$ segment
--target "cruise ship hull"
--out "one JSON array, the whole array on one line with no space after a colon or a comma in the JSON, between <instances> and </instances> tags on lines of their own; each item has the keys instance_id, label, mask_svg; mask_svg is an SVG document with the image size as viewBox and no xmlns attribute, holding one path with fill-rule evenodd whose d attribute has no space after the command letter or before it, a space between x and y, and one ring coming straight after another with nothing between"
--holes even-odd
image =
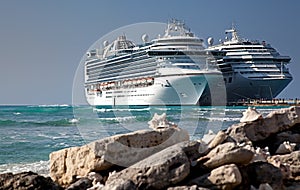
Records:
<instances>
[{"instance_id":1,"label":"cruise ship hull","mask_svg":"<svg viewBox=\"0 0 300 190\"><path fill-rule=\"evenodd\" d=\"M176 75L172 76L158 77L154 78L154 84L149 86L134 87L128 88L123 88L112 90L103 91L102 93L97 92L91 93L86 93L88 103L91 105L100 106L119 106L126 105L130 106L133 105L137 106L146 105L196 105L198 101L204 90L207 83L206 77L202 74L198 74L196 75Z\"/></svg>"},{"instance_id":2,"label":"cruise ship hull","mask_svg":"<svg viewBox=\"0 0 300 190\"><path fill-rule=\"evenodd\" d=\"M235 74L232 83L227 83L226 86L227 96L227 100L229 104L232 103L249 99L273 99L291 82L292 78L288 78L286 77L282 78L260 79L250 79L243 76L239 74Z\"/></svg>"}]
</instances>

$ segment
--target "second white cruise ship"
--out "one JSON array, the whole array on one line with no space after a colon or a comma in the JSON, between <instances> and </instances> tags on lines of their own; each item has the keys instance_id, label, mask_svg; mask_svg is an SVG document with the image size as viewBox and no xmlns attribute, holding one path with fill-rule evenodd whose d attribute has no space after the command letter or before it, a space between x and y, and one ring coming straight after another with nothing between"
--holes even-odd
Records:
<instances>
[{"instance_id":1,"label":"second white cruise ship","mask_svg":"<svg viewBox=\"0 0 300 190\"><path fill-rule=\"evenodd\" d=\"M196 105L204 90L207 84L207 80L222 76L221 72L216 69L210 68L205 63L207 57L206 52L203 46L203 40L197 37L181 22L173 19L168 25L163 36L149 41L147 35L143 35L143 44L139 45L135 45L132 41L128 40L125 35L120 35L113 43L104 42L104 48L88 51L85 63L85 92L87 100L90 105L105 106L128 105Z\"/></svg>"},{"instance_id":2,"label":"second white cruise ship","mask_svg":"<svg viewBox=\"0 0 300 190\"><path fill-rule=\"evenodd\" d=\"M226 30L226 34L231 34L231 38L227 38L219 44L213 46L213 39L209 37L208 42L209 46L207 50L212 52L217 58L217 64L222 72L224 77L224 81L226 85L228 104L234 103L249 99L273 99L291 82L292 78L287 66L291 59L289 56L282 56L269 44L264 41L260 42L256 41L250 41L239 37L236 29L233 26L231 30Z\"/></svg>"}]
</instances>

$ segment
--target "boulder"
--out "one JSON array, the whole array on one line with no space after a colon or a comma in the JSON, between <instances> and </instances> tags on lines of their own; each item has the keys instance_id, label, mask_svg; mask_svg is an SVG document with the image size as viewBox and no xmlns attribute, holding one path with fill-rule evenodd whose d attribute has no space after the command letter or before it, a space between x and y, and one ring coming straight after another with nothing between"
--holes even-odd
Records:
<instances>
[{"instance_id":1,"label":"boulder","mask_svg":"<svg viewBox=\"0 0 300 190\"><path fill-rule=\"evenodd\" d=\"M191 185L195 184L199 186L204 187L211 189L232 189L242 183L242 177L240 172L238 168L235 164L231 164L229 165L224 165L217 168L213 170L209 173L194 179L187 183Z\"/></svg>"},{"instance_id":2,"label":"boulder","mask_svg":"<svg viewBox=\"0 0 300 190\"><path fill-rule=\"evenodd\" d=\"M275 190L279 190L283 189L283 178L280 169L267 162L254 162L242 168L241 171L243 173L244 183L248 183L247 184L243 184L243 189L248 186L250 187L251 185L255 187L255 188L259 188L261 184L268 184Z\"/></svg>"},{"instance_id":3,"label":"boulder","mask_svg":"<svg viewBox=\"0 0 300 190\"><path fill-rule=\"evenodd\" d=\"M166 117L166 113L161 114L163 115L157 115L159 114L155 113L152 119L148 122L149 126L149 128L153 129L154 130L166 128L173 127L177 127L177 125L173 123L168 121Z\"/></svg>"},{"instance_id":4,"label":"boulder","mask_svg":"<svg viewBox=\"0 0 300 190\"><path fill-rule=\"evenodd\" d=\"M85 176L90 172L94 171L95 172L106 170L116 165L127 167L165 148L180 142L189 140L189 135L185 130L175 127L171 127L167 128L161 129L155 131L151 130L143 130L125 134L118 135L95 141L83 146L69 148L50 153L50 175L52 179L62 185L68 185L75 181L77 176Z\"/></svg>"},{"instance_id":5,"label":"boulder","mask_svg":"<svg viewBox=\"0 0 300 190\"><path fill-rule=\"evenodd\" d=\"M288 141L284 141L282 144L281 143L275 153L278 154L285 154L293 152L295 148L296 144L297 143L291 143Z\"/></svg>"},{"instance_id":6,"label":"boulder","mask_svg":"<svg viewBox=\"0 0 300 190\"><path fill-rule=\"evenodd\" d=\"M228 136L227 135L224 131L219 131L213 139L209 142L208 147L209 149L213 149L214 148L225 141L225 140Z\"/></svg>"},{"instance_id":7,"label":"boulder","mask_svg":"<svg viewBox=\"0 0 300 190\"><path fill-rule=\"evenodd\" d=\"M281 165L285 165L283 166L288 167L289 173L288 179L296 180L300 180L300 175L299 177L300 169L300 151L295 151L291 153L283 155L275 155L268 158L268 162L278 167L280 167ZM284 170L283 172L285 172Z\"/></svg>"},{"instance_id":8,"label":"boulder","mask_svg":"<svg viewBox=\"0 0 300 190\"><path fill-rule=\"evenodd\" d=\"M86 177L79 179L79 180L72 184L67 188L65 189L68 190L85 190L93 186L92 181L93 180L91 180L87 177Z\"/></svg>"},{"instance_id":9,"label":"boulder","mask_svg":"<svg viewBox=\"0 0 300 190\"><path fill-rule=\"evenodd\" d=\"M236 144L231 142L226 142L228 143L221 144L217 146L217 147L213 149L205 156L198 159L198 164L199 164L204 161L203 165L208 168L212 169L221 166L221 165L230 164L235 163L233 164L241 165L248 164L252 159L255 153L248 149L241 147L237 146Z\"/></svg>"},{"instance_id":10,"label":"boulder","mask_svg":"<svg viewBox=\"0 0 300 190\"><path fill-rule=\"evenodd\" d=\"M255 121L259 119L263 119L262 114L261 114L254 108L248 107L248 108L244 113L243 111L243 116L240 120L240 122L244 123L245 122L251 122Z\"/></svg>"},{"instance_id":11,"label":"boulder","mask_svg":"<svg viewBox=\"0 0 300 190\"><path fill-rule=\"evenodd\" d=\"M108 184L101 188L99 189L104 190L134 190L138 189L136 185L134 184L132 180L128 179L118 178L120 179L116 179L112 181Z\"/></svg>"},{"instance_id":12,"label":"boulder","mask_svg":"<svg viewBox=\"0 0 300 190\"><path fill-rule=\"evenodd\" d=\"M167 148L127 168L121 171L111 175L106 182L105 186L113 187L111 185L116 179L120 180L121 179L126 181L131 179L138 189L163 189L169 186L173 186L185 179L189 175L190 169L190 160L189 156L191 152L191 147L195 147L195 144L191 144L190 142L182 142Z\"/></svg>"},{"instance_id":13,"label":"boulder","mask_svg":"<svg viewBox=\"0 0 300 190\"><path fill-rule=\"evenodd\" d=\"M43 190L48 189L55 190L59 190L63 189L59 185L55 183L48 177L46 178L35 173L31 172L24 172L16 174L8 173L0 174L0 189L3 190L12 190L16 189L25 190Z\"/></svg>"},{"instance_id":14,"label":"boulder","mask_svg":"<svg viewBox=\"0 0 300 190\"><path fill-rule=\"evenodd\" d=\"M234 124L231 126L226 130L226 134L231 138L233 142L236 142L240 144L247 144L252 145L252 143L250 139L248 137L246 132L245 127L247 124L248 123L236 123L238 124Z\"/></svg>"},{"instance_id":15,"label":"boulder","mask_svg":"<svg viewBox=\"0 0 300 190\"><path fill-rule=\"evenodd\" d=\"M286 108L273 111L264 118L262 119L258 119L252 122L240 123L228 128L227 133L238 142L248 142L248 140L255 142L263 140L267 138L271 135L289 129L295 125L300 123L300 107L289 107L291 108Z\"/></svg>"}]
</instances>

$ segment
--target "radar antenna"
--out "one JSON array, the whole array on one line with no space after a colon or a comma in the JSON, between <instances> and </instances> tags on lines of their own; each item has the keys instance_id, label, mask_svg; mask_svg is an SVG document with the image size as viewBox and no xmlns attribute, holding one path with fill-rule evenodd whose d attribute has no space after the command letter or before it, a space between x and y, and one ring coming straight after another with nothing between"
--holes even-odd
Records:
<instances>
[{"instance_id":1,"label":"radar antenna","mask_svg":"<svg viewBox=\"0 0 300 190\"><path fill-rule=\"evenodd\" d=\"M225 30L225 34L231 33L232 37L231 36L231 41L240 41L240 39L238 35L237 28L236 30L235 24L236 23L232 22L232 26L231 29L227 30Z\"/></svg>"}]
</instances>

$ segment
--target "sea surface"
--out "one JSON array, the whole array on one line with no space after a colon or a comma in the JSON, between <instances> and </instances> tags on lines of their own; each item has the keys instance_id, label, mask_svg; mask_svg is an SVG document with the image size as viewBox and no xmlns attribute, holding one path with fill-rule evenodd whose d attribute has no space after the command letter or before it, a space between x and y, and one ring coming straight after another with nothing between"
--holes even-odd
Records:
<instances>
[{"instance_id":1,"label":"sea surface","mask_svg":"<svg viewBox=\"0 0 300 190\"><path fill-rule=\"evenodd\" d=\"M11 172L15 173L25 171L33 171L43 175L48 175L49 171L49 154L54 151L69 147L78 146L88 143L92 141L114 135L142 129L148 129L148 121L152 118L155 113L159 114L166 113L168 120L175 123L180 127L186 129L189 133L192 140L200 139L210 130L216 133L220 130L225 129L235 123L238 123L243 111L248 107L209 107L187 106L182 107L178 106L167 107L163 106L159 107L116 107L118 108L60 105L45 105L31 106L27 105L25 106L0 106L0 173ZM265 107L256 109L260 112L265 115L271 111L280 107Z\"/></svg>"}]
</instances>

